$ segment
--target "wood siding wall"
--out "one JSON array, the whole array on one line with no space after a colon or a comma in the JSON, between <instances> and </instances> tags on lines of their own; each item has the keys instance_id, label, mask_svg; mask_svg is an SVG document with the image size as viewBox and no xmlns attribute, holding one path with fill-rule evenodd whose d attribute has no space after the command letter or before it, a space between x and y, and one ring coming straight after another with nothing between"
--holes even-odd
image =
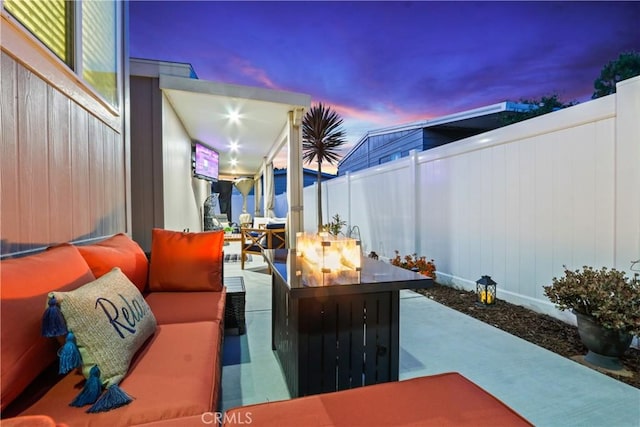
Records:
<instances>
[{"instance_id":1,"label":"wood siding wall","mask_svg":"<svg viewBox=\"0 0 640 427\"><path fill-rule=\"evenodd\" d=\"M89 113L71 99L54 88L3 52L1 60L1 117L2 129L0 187L1 257L24 254L43 249L50 245L68 241L77 242L101 238L126 231L126 206L125 147L122 135Z\"/></svg>"}]
</instances>

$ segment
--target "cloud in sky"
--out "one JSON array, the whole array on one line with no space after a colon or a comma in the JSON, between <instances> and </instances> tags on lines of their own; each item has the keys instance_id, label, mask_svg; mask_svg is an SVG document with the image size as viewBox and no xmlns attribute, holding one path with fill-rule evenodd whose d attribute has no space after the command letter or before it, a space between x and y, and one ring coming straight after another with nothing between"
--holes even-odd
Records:
<instances>
[{"instance_id":1,"label":"cloud in sky","mask_svg":"<svg viewBox=\"0 0 640 427\"><path fill-rule=\"evenodd\" d=\"M535 98L557 93L563 101L587 101L593 90L593 83L606 63L626 51L640 51L640 2L321 2L209 2L135 1L130 3L130 52L131 56L191 63L201 79L309 93L315 103L321 101L335 108L343 116L349 141L354 144L368 130L454 113L508 100Z\"/></svg>"}]
</instances>

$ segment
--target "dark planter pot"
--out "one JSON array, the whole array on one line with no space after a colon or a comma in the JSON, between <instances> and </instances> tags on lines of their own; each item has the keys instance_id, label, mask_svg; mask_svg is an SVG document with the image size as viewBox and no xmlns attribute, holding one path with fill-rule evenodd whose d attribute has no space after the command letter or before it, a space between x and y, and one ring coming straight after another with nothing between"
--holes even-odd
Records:
<instances>
[{"instance_id":1,"label":"dark planter pot","mask_svg":"<svg viewBox=\"0 0 640 427\"><path fill-rule=\"evenodd\" d=\"M599 324L590 316L574 312L577 318L578 331L582 342L589 350L585 358L588 363L611 370L620 370L625 368L619 359L629 347L633 338L632 335L618 330L605 328Z\"/></svg>"}]
</instances>

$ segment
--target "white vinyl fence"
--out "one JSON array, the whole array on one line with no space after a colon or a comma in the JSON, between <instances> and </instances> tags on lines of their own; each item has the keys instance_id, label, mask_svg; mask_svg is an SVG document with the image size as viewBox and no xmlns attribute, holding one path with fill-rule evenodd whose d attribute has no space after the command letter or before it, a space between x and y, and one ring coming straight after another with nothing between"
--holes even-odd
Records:
<instances>
[{"instance_id":1,"label":"white vinyl fence","mask_svg":"<svg viewBox=\"0 0 640 427\"><path fill-rule=\"evenodd\" d=\"M602 98L419 153L414 153L409 157L331 180L323 184L323 223L337 212L351 225L359 226L364 252L375 251L383 257L392 257L397 249L402 255L415 253L433 258L436 264L438 282L475 290L475 281L483 275L490 275L498 284L498 297L572 322L574 316L556 311L544 296L542 286L563 273L563 264L572 269L586 265L615 267L630 273L631 261L640 258L640 76L620 83L617 94ZM316 223L316 185L304 189L304 222L306 230L313 231Z\"/></svg>"}]
</instances>

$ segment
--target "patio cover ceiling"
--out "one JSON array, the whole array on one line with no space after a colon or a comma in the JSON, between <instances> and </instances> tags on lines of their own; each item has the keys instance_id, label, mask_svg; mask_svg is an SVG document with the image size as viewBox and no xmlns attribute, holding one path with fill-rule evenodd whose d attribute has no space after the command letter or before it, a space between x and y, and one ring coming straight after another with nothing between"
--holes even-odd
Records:
<instances>
[{"instance_id":1,"label":"patio cover ceiling","mask_svg":"<svg viewBox=\"0 0 640 427\"><path fill-rule=\"evenodd\" d=\"M209 146L220 153L219 172L221 179L231 179L242 176L253 177L261 172L265 159L269 162L274 160L287 141L289 111L307 109L310 105L311 97L305 94L221 83L167 75L160 75L160 88L164 92L191 139ZM236 164L231 163L235 158Z\"/></svg>"}]
</instances>

